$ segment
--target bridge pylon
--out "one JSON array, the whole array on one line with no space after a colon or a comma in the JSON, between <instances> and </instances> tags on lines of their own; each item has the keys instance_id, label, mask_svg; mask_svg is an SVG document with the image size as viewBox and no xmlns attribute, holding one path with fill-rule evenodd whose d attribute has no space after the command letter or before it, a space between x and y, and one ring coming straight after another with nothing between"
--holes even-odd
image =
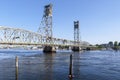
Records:
<instances>
[{"instance_id":1,"label":"bridge pylon","mask_svg":"<svg viewBox=\"0 0 120 80\"><path fill-rule=\"evenodd\" d=\"M80 51L80 47L79 34L79 21L74 21L74 46L72 47L72 51L77 52L75 51Z\"/></svg>"},{"instance_id":2,"label":"bridge pylon","mask_svg":"<svg viewBox=\"0 0 120 80\"><path fill-rule=\"evenodd\" d=\"M53 44L53 38L52 25L52 6L54 5L51 4L47 4L49 5L45 5L44 8L44 12L42 21L43 31L44 29L43 34L45 37L45 42L44 43L48 45L44 45L43 52L46 52L44 53L49 52L55 52L55 50ZM41 29L40 27L39 29Z\"/></svg>"}]
</instances>

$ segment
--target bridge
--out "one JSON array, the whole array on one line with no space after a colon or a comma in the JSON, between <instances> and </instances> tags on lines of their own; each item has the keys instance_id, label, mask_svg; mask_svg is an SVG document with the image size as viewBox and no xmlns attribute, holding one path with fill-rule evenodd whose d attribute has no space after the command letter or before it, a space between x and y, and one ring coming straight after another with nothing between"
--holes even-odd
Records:
<instances>
[{"instance_id":1,"label":"bridge","mask_svg":"<svg viewBox=\"0 0 120 80\"><path fill-rule=\"evenodd\" d=\"M51 44L47 42L46 41L46 36L44 36L36 32L29 31L21 29L15 28L6 27L0 26L0 44L9 45L31 45L35 46L33 45L42 46L46 45L61 46L73 46L74 45L74 41L70 40L56 38L52 38L53 42L52 44Z\"/></svg>"},{"instance_id":2,"label":"bridge","mask_svg":"<svg viewBox=\"0 0 120 80\"><path fill-rule=\"evenodd\" d=\"M55 48L58 47L62 47L66 46L71 47L73 51L79 51L80 47L79 34L79 21L75 21L74 24L74 41L65 39L55 38L53 37L52 28L52 4L49 4L44 6L44 13L42 19L41 24L38 30L38 32L34 32L26 30L15 28L8 27L2 26L0 26L0 44L3 45L13 45L28 46L36 46L43 47L43 51L46 52L51 52L55 51Z\"/></svg>"}]
</instances>

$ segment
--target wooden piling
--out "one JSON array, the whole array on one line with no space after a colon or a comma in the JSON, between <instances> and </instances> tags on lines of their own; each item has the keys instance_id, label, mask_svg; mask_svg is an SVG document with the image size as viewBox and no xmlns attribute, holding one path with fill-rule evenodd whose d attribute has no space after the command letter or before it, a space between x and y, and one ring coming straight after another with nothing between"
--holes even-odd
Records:
<instances>
[{"instance_id":1,"label":"wooden piling","mask_svg":"<svg viewBox=\"0 0 120 80\"><path fill-rule=\"evenodd\" d=\"M15 76L15 80L18 80L18 57L17 55L15 61L15 65L16 69L15 67L16 71Z\"/></svg>"},{"instance_id":2,"label":"wooden piling","mask_svg":"<svg viewBox=\"0 0 120 80\"><path fill-rule=\"evenodd\" d=\"M18 66L18 56L16 56L16 61L15 59L16 63L17 64L15 64L17 68Z\"/></svg>"},{"instance_id":3,"label":"wooden piling","mask_svg":"<svg viewBox=\"0 0 120 80\"><path fill-rule=\"evenodd\" d=\"M72 71L72 54L70 55L70 59L69 70L69 78L73 78Z\"/></svg>"}]
</instances>

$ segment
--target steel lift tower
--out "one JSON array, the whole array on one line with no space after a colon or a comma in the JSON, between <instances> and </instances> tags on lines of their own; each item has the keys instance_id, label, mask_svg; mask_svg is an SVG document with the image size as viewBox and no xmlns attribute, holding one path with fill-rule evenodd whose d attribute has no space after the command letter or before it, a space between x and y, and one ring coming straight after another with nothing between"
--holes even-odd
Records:
<instances>
[{"instance_id":1,"label":"steel lift tower","mask_svg":"<svg viewBox=\"0 0 120 80\"><path fill-rule=\"evenodd\" d=\"M45 33L44 31L46 38L46 43L52 44L52 4L48 4L50 5L46 5L44 8L44 12L43 19L44 17L45 27L44 26L45 29Z\"/></svg>"},{"instance_id":2,"label":"steel lift tower","mask_svg":"<svg viewBox=\"0 0 120 80\"><path fill-rule=\"evenodd\" d=\"M49 5L45 5L44 8L44 12L42 21L43 31L44 29L43 33L45 37L45 43L49 45L45 45L43 51L43 52L47 53L45 52L55 52L54 46L52 46L53 42L52 36L53 38L52 27L52 4L47 4ZM40 29L40 28L39 27L39 29ZM41 29L41 31L42 31L42 30Z\"/></svg>"},{"instance_id":3,"label":"steel lift tower","mask_svg":"<svg viewBox=\"0 0 120 80\"><path fill-rule=\"evenodd\" d=\"M80 51L80 47L78 46L80 46L79 35L79 21L74 21L74 48L73 46L72 51Z\"/></svg>"}]
</instances>

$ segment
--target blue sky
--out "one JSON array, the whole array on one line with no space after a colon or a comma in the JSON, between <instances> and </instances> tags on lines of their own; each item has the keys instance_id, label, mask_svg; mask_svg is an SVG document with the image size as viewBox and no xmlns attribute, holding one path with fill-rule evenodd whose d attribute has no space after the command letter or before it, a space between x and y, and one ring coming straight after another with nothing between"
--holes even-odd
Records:
<instances>
[{"instance_id":1,"label":"blue sky","mask_svg":"<svg viewBox=\"0 0 120 80\"><path fill-rule=\"evenodd\" d=\"M0 26L5 26L17 28L20 28L36 32L37 31L39 26L40 26L40 22L42 18L43 14L44 5L49 4L51 1L53 4L53 31L54 37L63 38L73 40L73 21L79 20L80 22L80 30L81 40L86 41L87 41L92 44L96 44L107 43L110 41L120 41L120 36L119 38L120 30L120 0L0 0Z\"/></svg>"}]
</instances>

